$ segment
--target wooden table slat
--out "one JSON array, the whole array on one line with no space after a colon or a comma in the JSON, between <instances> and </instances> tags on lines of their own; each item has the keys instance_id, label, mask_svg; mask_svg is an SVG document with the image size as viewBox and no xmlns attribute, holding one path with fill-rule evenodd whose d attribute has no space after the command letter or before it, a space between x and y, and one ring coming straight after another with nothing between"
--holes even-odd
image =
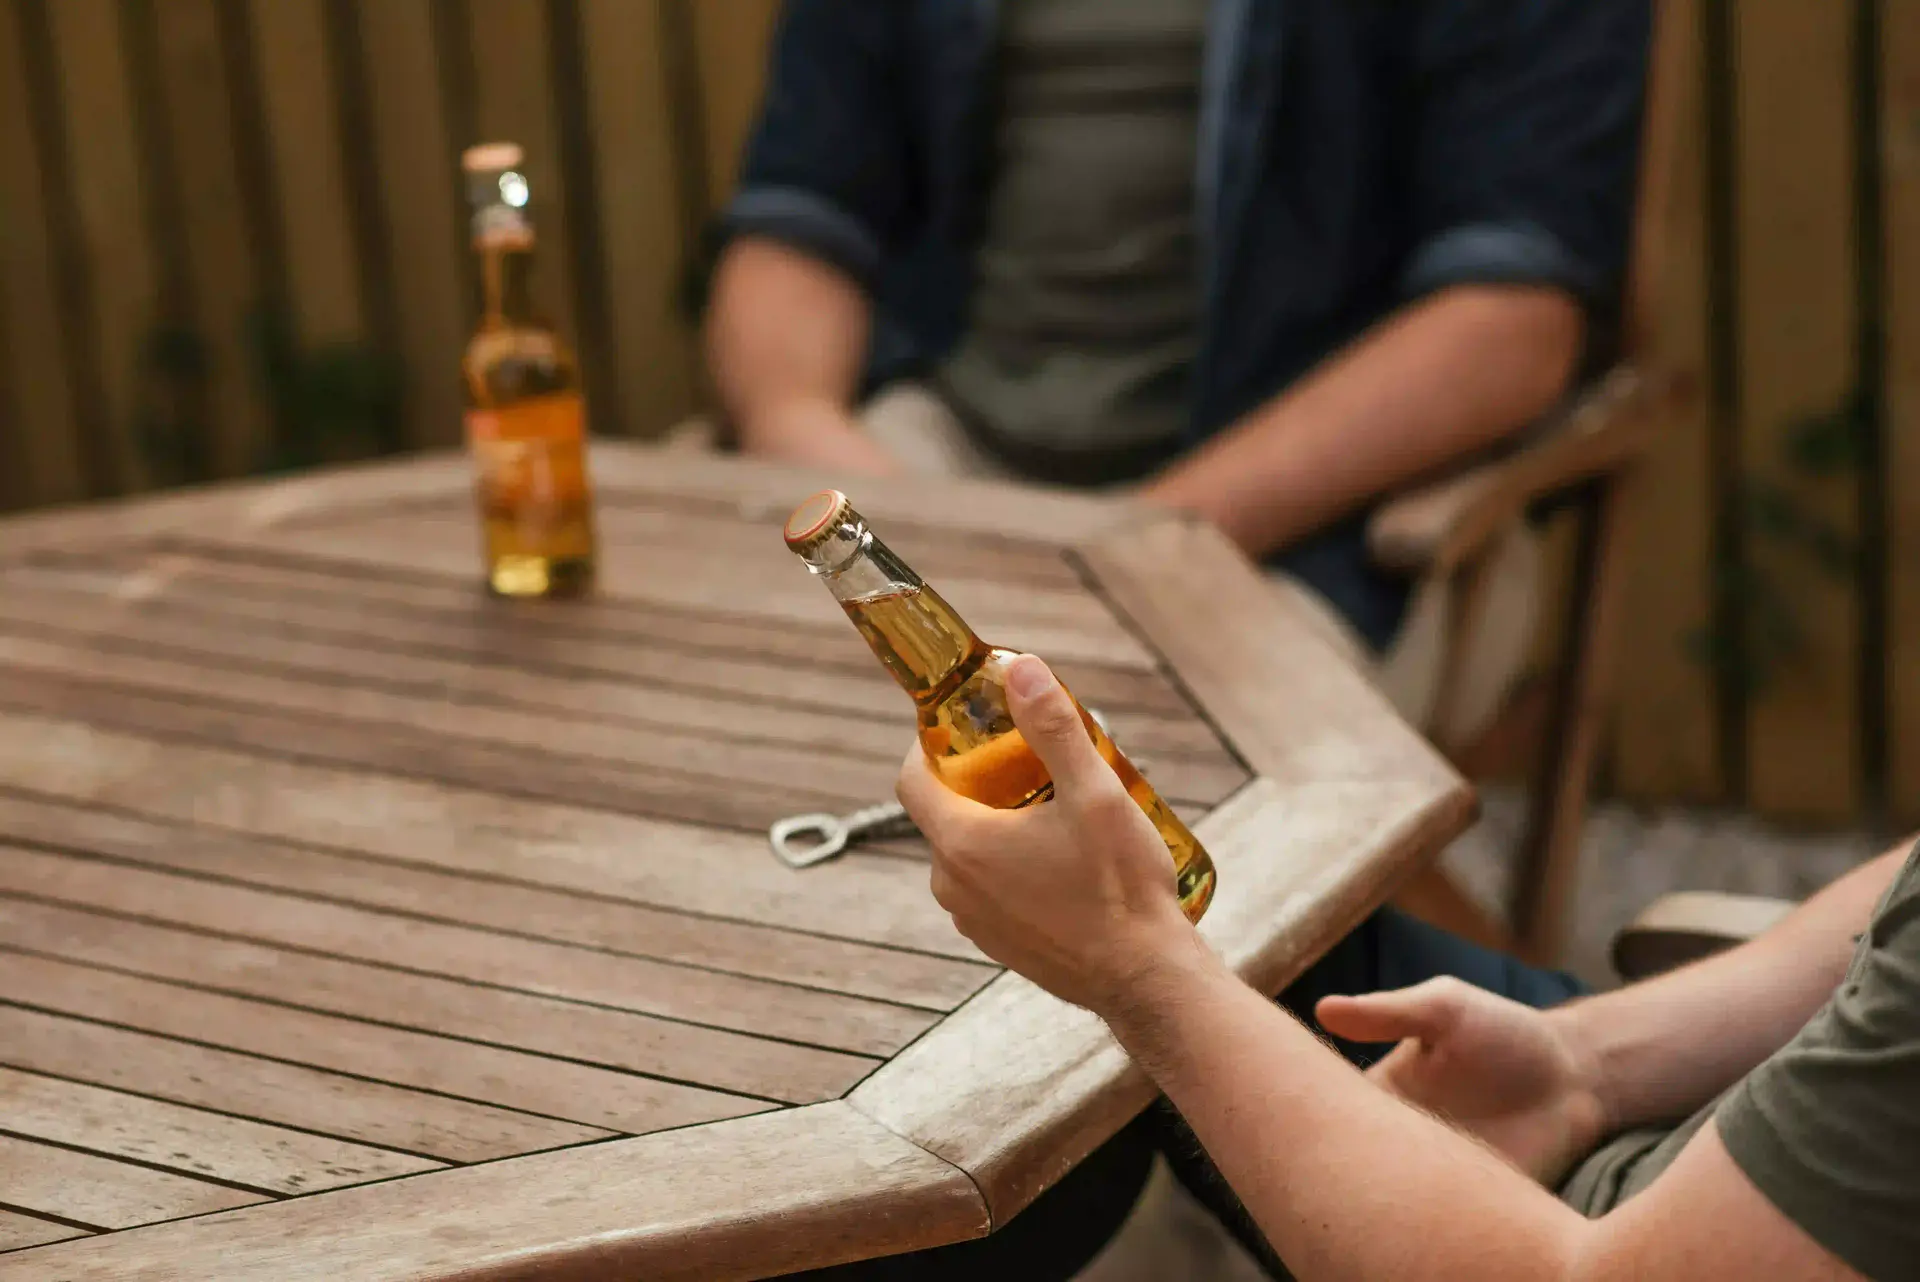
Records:
<instances>
[{"instance_id":1,"label":"wooden table slat","mask_svg":"<svg viewBox=\"0 0 1920 1282\"><path fill-rule=\"evenodd\" d=\"M496 1046L527 1051L766 1100L803 1104L837 1097L877 1066L877 1058L813 1048L524 993L274 948L35 902L0 898L0 937L11 947L136 975Z\"/></svg>"},{"instance_id":2,"label":"wooden table slat","mask_svg":"<svg viewBox=\"0 0 1920 1282\"><path fill-rule=\"evenodd\" d=\"M774 549L780 558L760 563L699 554L603 559L599 573L601 589L614 598L661 605L680 610L721 612L771 622L823 626L839 618L838 608L789 553ZM987 640L1081 661L1147 670L1157 666L1152 654L1132 635L1115 627L1099 601L1091 595L948 578L937 587ZM373 567L396 565L470 580L478 571L471 523L414 518L381 528L360 525L311 529L211 531L203 537L210 542L231 541L253 549L318 556Z\"/></svg>"},{"instance_id":3,"label":"wooden table slat","mask_svg":"<svg viewBox=\"0 0 1920 1282\"><path fill-rule=\"evenodd\" d=\"M567 757L439 736L402 724L368 728L319 716L305 716L229 703L152 695L127 687L0 669L0 707L131 733L158 741L244 747L256 756L364 771L510 796L760 833L781 815L842 808L851 795L758 786L748 795L724 780L652 769L638 770L584 757Z\"/></svg>"},{"instance_id":4,"label":"wooden table slat","mask_svg":"<svg viewBox=\"0 0 1920 1282\"><path fill-rule=\"evenodd\" d=\"M653 908L272 842L0 791L0 837L89 852L147 865L438 920L838 992L931 1011L951 1010L999 972L987 965L727 921L693 918Z\"/></svg>"},{"instance_id":5,"label":"wooden table slat","mask_svg":"<svg viewBox=\"0 0 1920 1282\"><path fill-rule=\"evenodd\" d=\"M142 593L145 571L130 569L110 577L87 568L34 566L0 576L0 627L120 654L177 652L178 659L307 677L334 691L349 681L360 690L414 690L439 700L560 710L616 725L646 728L673 742L774 743L895 763L911 735L911 706L878 672L866 647L858 645L852 687L862 691L851 711L838 680L778 702L669 686L621 673L589 676L573 665L590 656L566 648L568 635L538 618L464 611L456 617L388 616L374 629L338 601L226 594L194 579L168 578L162 595L131 603L114 595ZM1117 698L1085 694L1137 753L1225 766L1234 760L1215 732L1166 685L1143 685L1136 674L1066 667L1061 672L1078 692L1091 688ZM566 666L556 672L541 669L555 654L566 654ZM619 666L633 664L631 644L619 646ZM270 647L259 645L261 628L275 637ZM1170 698L1181 711L1162 712ZM648 664L677 680L683 675Z\"/></svg>"},{"instance_id":6,"label":"wooden table slat","mask_svg":"<svg viewBox=\"0 0 1920 1282\"><path fill-rule=\"evenodd\" d=\"M443 1163L91 1086L0 1067L0 1130L29 1139L47 1141L105 1156L134 1159L192 1177L206 1176L265 1192L292 1195L443 1168Z\"/></svg>"},{"instance_id":7,"label":"wooden table slat","mask_svg":"<svg viewBox=\"0 0 1920 1282\"><path fill-rule=\"evenodd\" d=\"M370 1079L626 1133L643 1133L675 1126L694 1125L767 1109L764 1103L602 1068L262 1002L0 949L0 991L30 995L34 1008Z\"/></svg>"},{"instance_id":8,"label":"wooden table slat","mask_svg":"<svg viewBox=\"0 0 1920 1282\"><path fill-rule=\"evenodd\" d=\"M279 946L673 1019L882 1057L891 1056L936 1022L928 1013L854 997L347 907L8 846L0 842L0 891Z\"/></svg>"},{"instance_id":9,"label":"wooden table slat","mask_svg":"<svg viewBox=\"0 0 1920 1282\"><path fill-rule=\"evenodd\" d=\"M74 1080L459 1163L482 1161L607 1138L614 1132L201 1045L0 1004L0 1063Z\"/></svg>"},{"instance_id":10,"label":"wooden table slat","mask_svg":"<svg viewBox=\"0 0 1920 1282\"><path fill-rule=\"evenodd\" d=\"M1426 741L1404 725L1364 674L1349 666L1299 613L1304 607L1274 591L1216 528L1191 521L1162 519L1116 541L1085 549L1081 555L1111 601L1133 623L1148 630L1197 702L1256 772L1280 782L1364 779L1424 781L1438 792L1462 788L1460 777Z\"/></svg>"},{"instance_id":11,"label":"wooden table slat","mask_svg":"<svg viewBox=\"0 0 1920 1282\"><path fill-rule=\"evenodd\" d=\"M571 1282L627 1276L654 1282L733 1282L979 1236L988 1224L978 1193L961 1173L836 1101L733 1122L423 1176L393 1184L318 1195L275 1206L0 1257L0 1282L41 1282L50 1272L65 1282L255 1282L264 1277L279 1282L414 1282L421 1278L534 1276Z\"/></svg>"},{"instance_id":12,"label":"wooden table slat","mask_svg":"<svg viewBox=\"0 0 1920 1282\"><path fill-rule=\"evenodd\" d=\"M1073 546L1124 531L1154 517L1155 511L1114 497L995 482L897 476L880 483L826 469L802 468L743 457L718 457L690 451L664 451L597 443L592 461L596 482L603 489L658 496L663 501L683 502L692 497L729 505L744 520L778 528L799 500L823 488L842 488L874 525L1042 545Z\"/></svg>"},{"instance_id":13,"label":"wooden table slat","mask_svg":"<svg viewBox=\"0 0 1920 1282\"><path fill-rule=\"evenodd\" d=\"M27 1210L53 1215L98 1229L114 1229L245 1206L269 1200L266 1194L244 1191L86 1153L37 1143L0 1134L0 1202ZM0 1257L0 1269L23 1260L23 1256Z\"/></svg>"},{"instance_id":14,"label":"wooden table slat","mask_svg":"<svg viewBox=\"0 0 1920 1282\"><path fill-rule=\"evenodd\" d=\"M889 758L853 757L835 751L829 732L812 748L765 745L603 723L356 687L312 684L273 676L138 654L93 652L50 640L0 634L0 664L27 675L36 709L65 710L51 692L69 688L86 707L86 690L151 693L161 701L184 700L199 714L216 705L269 711L268 723L245 741L348 764L412 761L412 769L456 783L490 782L503 767L515 780L499 788L666 817L764 826L785 815L816 808L849 809L889 795L908 736L903 729ZM1137 761L1168 799L1212 806L1229 795L1250 777L1239 765L1142 754ZM167 728L167 719L132 719L130 702L116 697L109 724ZM384 745L378 752L356 752L354 744ZM199 719L181 717L189 734Z\"/></svg>"},{"instance_id":15,"label":"wooden table slat","mask_svg":"<svg viewBox=\"0 0 1920 1282\"><path fill-rule=\"evenodd\" d=\"M867 676L874 675L872 655L839 617L824 617L814 624L764 621L732 614L682 610L606 597L567 603L559 610L528 602L522 609L476 596L471 583L438 574L409 573L397 567L327 561L313 547L282 555L252 546L243 539L209 542L182 535L153 550L46 550L9 569L14 574L59 573L127 597L163 596L242 611L250 601L257 618L330 630L357 626L394 639L447 637L447 626L482 617L497 634L523 624L559 636L623 640L688 651L793 659ZM1118 707L1136 706L1170 715L1191 712L1163 674L1055 658L1064 676Z\"/></svg>"},{"instance_id":16,"label":"wooden table slat","mask_svg":"<svg viewBox=\"0 0 1920 1282\"><path fill-rule=\"evenodd\" d=\"M0 1209L0 1253L8 1252L86 1236L86 1231L52 1221Z\"/></svg>"},{"instance_id":17,"label":"wooden table slat","mask_svg":"<svg viewBox=\"0 0 1920 1282\"><path fill-rule=\"evenodd\" d=\"M413 781L260 758L240 752L147 740L74 723L17 714L0 737L0 779L35 792L243 834L310 844L547 887L591 893L663 908L908 948L968 961L980 958L926 893L926 872L902 861L856 853L798 874L773 860L762 837L507 798Z\"/></svg>"}]
</instances>

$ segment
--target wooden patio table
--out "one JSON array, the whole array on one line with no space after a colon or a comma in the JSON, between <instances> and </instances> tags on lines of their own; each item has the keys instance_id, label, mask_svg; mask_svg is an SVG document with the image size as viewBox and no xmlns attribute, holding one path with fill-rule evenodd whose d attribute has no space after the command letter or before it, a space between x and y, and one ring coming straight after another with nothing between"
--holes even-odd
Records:
<instances>
[{"instance_id":1,"label":"wooden patio table","mask_svg":"<svg viewBox=\"0 0 1920 1282\"><path fill-rule=\"evenodd\" d=\"M764 828L789 812L849 809L886 796L910 732L910 706L778 538L788 507L828 478L761 465L607 445L594 457L603 543L602 591L588 602L506 603L482 595L467 462L447 455L0 522L0 1279L270 1279L274 1282L440 1278L746 1279L969 1239L1005 1222L1141 1108L1151 1090L1096 1020L984 961L929 898L923 849L895 840L798 872L771 857ZM992 640L1046 654L1197 827L1221 872L1205 935L1249 981L1274 991L1377 905L1470 816L1470 792L1212 529L1107 500L977 485L889 482L854 494L875 527Z\"/></svg>"}]
</instances>

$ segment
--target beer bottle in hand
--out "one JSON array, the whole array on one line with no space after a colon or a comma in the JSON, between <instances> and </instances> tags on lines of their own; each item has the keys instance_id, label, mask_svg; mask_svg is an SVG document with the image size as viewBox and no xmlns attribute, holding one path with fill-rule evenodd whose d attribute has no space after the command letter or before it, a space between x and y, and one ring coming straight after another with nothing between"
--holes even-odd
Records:
<instances>
[{"instance_id":1,"label":"beer bottle in hand","mask_svg":"<svg viewBox=\"0 0 1920 1282\"><path fill-rule=\"evenodd\" d=\"M784 530L787 545L830 590L888 672L915 702L919 741L939 778L956 792L995 808L1011 809L1047 801L1054 788L1045 768L1013 723L1007 708L1003 671L1016 652L985 644L944 599L874 536L843 493L827 490L808 499L793 512ZM1187 918L1198 921L1210 902L1217 879L1212 861L1198 840L1083 707L1080 714L1097 748L1169 847L1176 890Z\"/></svg>"}]
</instances>

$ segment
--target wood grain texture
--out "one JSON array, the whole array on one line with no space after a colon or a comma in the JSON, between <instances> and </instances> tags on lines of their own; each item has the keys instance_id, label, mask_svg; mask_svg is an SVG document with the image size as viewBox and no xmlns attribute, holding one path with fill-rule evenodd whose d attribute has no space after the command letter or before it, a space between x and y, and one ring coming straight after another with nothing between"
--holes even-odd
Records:
<instances>
[{"instance_id":1,"label":"wood grain texture","mask_svg":"<svg viewBox=\"0 0 1920 1282\"><path fill-rule=\"evenodd\" d=\"M254 393L242 329L249 310L261 301L259 264L253 259L253 230L247 224L238 157L239 134L233 115L234 100L217 0L169 0L155 9L164 119L175 176L171 189L179 201L177 221L184 230L184 258L191 284L192 323L205 354L211 460L217 476L240 476L254 468L267 433L267 414Z\"/></svg>"},{"instance_id":2,"label":"wood grain texture","mask_svg":"<svg viewBox=\"0 0 1920 1282\"><path fill-rule=\"evenodd\" d=\"M84 1231L51 1221L7 1211L0 1211L0 1253L86 1236Z\"/></svg>"},{"instance_id":3,"label":"wood grain texture","mask_svg":"<svg viewBox=\"0 0 1920 1282\"><path fill-rule=\"evenodd\" d=\"M153 1282L188 1275L214 1282L271 1276L281 1282L391 1282L536 1275L550 1282L579 1282L610 1277L643 1277L652 1282L729 1282L961 1240L986 1232L986 1213L965 1176L837 1102L730 1123L419 1177L391 1185L306 1198L259 1213L223 1216L0 1258L0 1280L19 1282L53 1273L69 1282Z\"/></svg>"},{"instance_id":4,"label":"wood grain texture","mask_svg":"<svg viewBox=\"0 0 1920 1282\"><path fill-rule=\"evenodd\" d=\"M1426 783L1438 793L1461 787L1457 774L1393 712L1382 696L1297 614L1298 607L1274 592L1253 567L1210 525L1163 519L1112 540L1082 548L1081 555L1101 590L1123 616L1150 636L1193 697L1254 772L1282 784L1370 780Z\"/></svg>"},{"instance_id":5,"label":"wood grain texture","mask_svg":"<svg viewBox=\"0 0 1920 1282\"><path fill-rule=\"evenodd\" d=\"M777 704L719 691L587 675L563 662L580 620L549 612L523 613L460 593L443 608L412 610L374 595L331 590L345 579L273 566L214 565L200 559L165 554L104 561L68 557L0 571L0 626L111 651L254 671L462 705L496 705L660 735L662 743L692 738L805 750L811 763L798 777L787 762L780 783L803 777L823 783L841 757L855 757L894 768L912 735L906 705L850 629L839 627L813 637L765 633L714 617L680 616L667 641L654 642L652 629L581 626L585 640L602 643L592 652L622 656L658 644L667 655L708 652L759 659L779 635L794 662L829 655L858 662L829 667L862 679L888 696L852 710L819 698ZM1140 682L1132 674L1068 663L1057 666L1064 679L1106 718L1130 753L1152 771L1165 766L1203 790L1233 787L1242 772L1224 744L1163 678ZM1182 710L1171 714L1138 710L1171 700ZM395 583L388 587L417 587L424 597L443 584Z\"/></svg>"},{"instance_id":6,"label":"wood grain texture","mask_svg":"<svg viewBox=\"0 0 1920 1282\"><path fill-rule=\"evenodd\" d=\"M194 702L146 694L131 688L70 681L24 670L17 673L0 672L0 705L168 739L247 749L257 755L375 772L517 797L759 833L781 815L841 808L873 797L873 791L835 793L760 784L745 792L725 779L654 767L644 769L578 756L551 755L476 741L438 738L411 726L374 727L212 701Z\"/></svg>"},{"instance_id":7,"label":"wood grain texture","mask_svg":"<svg viewBox=\"0 0 1920 1282\"><path fill-rule=\"evenodd\" d=\"M845 619L833 601L785 549L770 545L758 560L696 550L669 558L630 556L601 566L600 589L611 596L683 610L726 612L774 622L819 626ZM1088 662L1151 670L1154 657L1139 641L1116 624L1085 591L1066 591L948 578L939 590L981 635L999 643ZM392 518L359 520L337 526L246 532L248 545L270 552L317 555L337 560L461 577L480 574L471 515L442 518L411 514Z\"/></svg>"},{"instance_id":8,"label":"wood grain texture","mask_svg":"<svg viewBox=\"0 0 1920 1282\"><path fill-rule=\"evenodd\" d=\"M392 771L661 817L760 829L795 811L854 808L890 793L909 734L904 726L892 733L893 751L881 756L838 752L831 722L816 725L812 743L784 745L751 742L758 718L744 706L737 711L738 738L683 734L663 725L632 727L383 691L305 682L138 654L138 633L115 639L113 652L79 651L62 641L0 635L0 658L14 673L0 673L0 699L16 696L16 705L80 714L93 705L105 724L157 729L347 765L376 765ZM1142 755L1139 763L1169 800L1201 806L1214 805L1245 783L1248 774L1234 762ZM189 703L170 716L167 700Z\"/></svg>"},{"instance_id":9,"label":"wood grain texture","mask_svg":"<svg viewBox=\"0 0 1920 1282\"><path fill-rule=\"evenodd\" d=\"M268 152L296 332L302 343L310 347L360 338L365 324L365 302L360 293L361 276L352 239L349 203L323 0L250 0L247 10L268 141Z\"/></svg>"},{"instance_id":10,"label":"wood grain texture","mask_svg":"<svg viewBox=\"0 0 1920 1282\"><path fill-rule=\"evenodd\" d=\"M90 806L0 793L0 833L20 840L82 851L239 884L265 887L336 903L360 904L434 921L450 921L525 937L551 940L860 996L926 1010L947 1011L980 989L998 970L981 964L707 918L433 869L242 837L213 830L100 811Z\"/></svg>"},{"instance_id":11,"label":"wood grain texture","mask_svg":"<svg viewBox=\"0 0 1920 1282\"><path fill-rule=\"evenodd\" d=\"M1711 621L1712 469L1708 397L1695 395L1676 400L1656 436L1651 457L1642 474L1625 555L1629 567L1619 645L1634 661L1620 665L1614 721L1613 783L1624 795L1640 799L1718 800L1724 786L1715 739L1716 714L1711 672L1687 654L1686 638ZM1682 93L1659 109L1671 111L1678 155L1667 209L1643 209L1642 217L1662 217L1666 223L1660 279L1648 281L1648 366L1705 387L1708 337L1705 163L1706 129L1699 0L1663 0L1660 57L1683 60Z\"/></svg>"},{"instance_id":12,"label":"wood grain texture","mask_svg":"<svg viewBox=\"0 0 1920 1282\"><path fill-rule=\"evenodd\" d=\"M1855 480L1849 473L1815 479L1799 474L1786 458L1788 433L1803 419L1846 411L1857 368L1851 78L1853 15L1845 6L1800 4L1792 0L1751 0L1735 7L1736 99L1740 356L1743 421L1739 426L1742 462L1753 476L1782 485L1795 501L1852 537L1857 521ZM1767 685L1749 707L1747 758L1750 801L1773 815L1809 821L1844 820L1854 816L1861 793L1857 622L1850 584L1749 528L1747 555L1771 578L1800 635L1799 653L1773 666ZM1766 630L1765 603L1755 604L1756 631Z\"/></svg>"},{"instance_id":13,"label":"wood grain texture","mask_svg":"<svg viewBox=\"0 0 1920 1282\"><path fill-rule=\"evenodd\" d=\"M240 1207L268 1200L265 1194L247 1192L53 1146L38 1144L0 1134L0 1202L82 1223L100 1229L115 1229ZM30 1267L29 1257L14 1255L0 1258L0 1271Z\"/></svg>"},{"instance_id":14,"label":"wood grain texture","mask_svg":"<svg viewBox=\"0 0 1920 1282\"><path fill-rule=\"evenodd\" d=\"M1020 976L1007 973L851 1093L847 1102L967 1172L979 1186L999 1225L1015 1214L1136 1113L1152 1090L1095 1016L1054 999ZM1463 785L1438 789L1428 781L1353 781L1290 785L1261 780L1200 823L1196 830L1219 869L1220 890L1201 932L1236 972L1262 991L1275 993L1332 945L1470 820L1471 800Z\"/></svg>"},{"instance_id":15,"label":"wood grain texture","mask_svg":"<svg viewBox=\"0 0 1920 1282\"><path fill-rule=\"evenodd\" d=\"M467 335L467 273L460 235L462 199L456 189L458 142L450 133L438 87L442 52L435 47L431 0L363 0L355 6L367 75L368 116L373 133L374 159L400 351L408 376L406 391L410 439L416 446L449 446L460 442L463 407L457 371Z\"/></svg>"},{"instance_id":16,"label":"wood grain texture","mask_svg":"<svg viewBox=\"0 0 1920 1282\"><path fill-rule=\"evenodd\" d=\"M112 446L113 457L95 463L121 493L145 489L147 470L135 439L141 365L156 312L156 264L145 221L135 215L148 199L135 123L122 14L115 0L63 0L45 7L56 56L77 234L87 266L88 312L93 326L106 422L101 441Z\"/></svg>"},{"instance_id":17,"label":"wood grain texture","mask_svg":"<svg viewBox=\"0 0 1920 1282\"><path fill-rule=\"evenodd\" d=\"M606 1138L613 1132L215 1048L16 1007L0 1006L0 1063L40 1073L458 1163L477 1162Z\"/></svg>"},{"instance_id":18,"label":"wood grain texture","mask_svg":"<svg viewBox=\"0 0 1920 1282\"><path fill-rule=\"evenodd\" d=\"M292 1195L440 1169L443 1164L423 1157L401 1154L35 1074L0 1068L0 1130L28 1139L46 1141L110 1157L128 1158L193 1177L210 1177L264 1192Z\"/></svg>"},{"instance_id":19,"label":"wood grain texture","mask_svg":"<svg viewBox=\"0 0 1920 1282\"><path fill-rule=\"evenodd\" d=\"M633 1013L238 941L41 903L0 898L0 920L9 946L49 956L254 999L674 1081L769 1101L805 1104L838 1097L878 1065L878 1059L777 1042Z\"/></svg>"},{"instance_id":20,"label":"wood grain texture","mask_svg":"<svg viewBox=\"0 0 1920 1282\"><path fill-rule=\"evenodd\" d=\"M1885 470L1891 493L1886 545L1889 564L1888 593L1889 634L1884 641L1889 690L1889 804L1904 823L1920 822L1920 506L1912 479L1920 476L1920 5L1882 5L1882 203L1885 246L1883 297L1886 303Z\"/></svg>"},{"instance_id":21,"label":"wood grain texture","mask_svg":"<svg viewBox=\"0 0 1920 1282\"><path fill-rule=\"evenodd\" d=\"M980 957L927 895L925 869L897 860L854 853L798 876L769 856L764 837L491 796L486 793L258 758L244 753L150 740L23 714L10 717L0 739L0 777L16 787L249 835L367 853L408 863L557 889L572 890L692 913L899 946L964 960Z\"/></svg>"},{"instance_id":22,"label":"wood grain texture","mask_svg":"<svg viewBox=\"0 0 1920 1282\"><path fill-rule=\"evenodd\" d=\"M31 994L35 1008L150 1033L319 1068L616 1131L637 1134L762 1111L766 1105L734 1096L529 1054L202 991L58 960L0 950L0 991Z\"/></svg>"},{"instance_id":23,"label":"wood grain texture","mask_svg":"<svg viewBox=\"0 0 1920 1282\"><path fill-rule=\"evenodd\" d=\"M699 1024L883 1057L891 1055L930 1027L934 1017L881 1002L466 928L40 852L0 844L0 891L295 949ZM765 1057L776 1064L782 1052L775 1048Z\"/></svg>"},{"instance_id":24,"label":"wood grain texture","mask_svg":"<svg viewBox=\"0 0 1920 1282\"><path fill-rule=\"evenodd\" d=\"M0 383L6 390L0 411L18 415L18 421L1 424L0 466L11 464L26 471L23 493L45 501L71 501L85 496L85 477L80 454L80 424L69 376L68 336L63 333L53 248L47 219L50 196L32 128L34 116L28 96L27 52L22 39L22 5L0 5L0 207L5 209L4 231L0 233Z\"/></svg>"},{"instance_id":25,"label":"wood grain texture","mask_svg":"<svg viewBox=\"0 0 1920 1282\"><path fill-rule=\"evenodd\" d=\"M166 615L165 628L183 614L219 616L201 650L242 651L234 631L293 637L295 644L254 651L250 666L284 666L316 644L332 657L314 659L317 671L353 674L354 681L389 687L433 671L427 688L459 698L571 708L678 730L720 732L733 739L831 745L896 760L910 731L910 708L843 618L808 627L605 600L563 610L488 601L453 579L353 576L353 566L304 558L253 563L226 558L245 547L239 538L217 546L196 542L191 552L97 558L47 554L1 574L13 583L108 599L88 605L44 603L63 620L113 619L103 632L120 633L126 604ZM1165 675L1055 659L1056 670L1138 748L1227 764L1232 757ZM379 651L378 655L330 655L340 644ZM190 632L175 630L169 643L196 649ZM792 680L795 663L806 664L808 680ZM709 658L750 666L711 666Z\"/></svg>"},{"instance_id":26,"label":"wood grain texture","mask_svg":"<svg viewBox=\"0 0 1920 1282\"><path fill-rule=\"evenodd\" d=\"M696 355L691 331L679 308L680 275L691 231L681 225L664 54L660 39L660 0L581 0L579 10L589 106L594 124L593 152L598 190L598 213L607 277L614 372L625 422L601 425L634 436L657 438L694 409Z\"/></svg>"},{"instance_id":27,"label":"wood grain texture","mask_svg":"<svg viewBox=\"0 0 1920 1282\"><path fill-rule=\"evenodd\" d=\"M695 498L725 507L743 520L776 529L802 499L822 488L841 487L867 518L894 526L1062 546L1127 528L1155 514L1148 509L1111 498L1073 491L988 482L907 477L889 478L884 486L829 470L804 468L743 457L667 451L635 444L609 442L595 447L593 471L602 488L681 499Z\"/></svg>"}]
</instances>

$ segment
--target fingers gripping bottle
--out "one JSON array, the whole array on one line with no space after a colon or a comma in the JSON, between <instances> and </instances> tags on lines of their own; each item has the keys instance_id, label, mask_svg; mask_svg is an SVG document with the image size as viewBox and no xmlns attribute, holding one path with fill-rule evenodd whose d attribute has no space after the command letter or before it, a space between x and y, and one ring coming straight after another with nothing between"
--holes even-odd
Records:
<instances>
[{"instance_id":1,"label":"fingers gripping bottle","mask_svg":"<svg viewBox=\"0 0 1920 1282\"><path fill-rule=\"evenodd\" d=\"M1010 809L1044 802L1053 796L1053 783L1008 713L1003 673L1017 652L985 644L946 601L873 534L842 492L825 490L795 509L784 530L786 542L833 594L879 660L916 705L919 741L939 778L956 792L992 807ZM1166 842L1182 907L1189 920L1198 921L1210 902L1217 881L1212 861L1199 841L1082 706L1080 714L1095 745Z\"/></svg>"}]
</instances>

